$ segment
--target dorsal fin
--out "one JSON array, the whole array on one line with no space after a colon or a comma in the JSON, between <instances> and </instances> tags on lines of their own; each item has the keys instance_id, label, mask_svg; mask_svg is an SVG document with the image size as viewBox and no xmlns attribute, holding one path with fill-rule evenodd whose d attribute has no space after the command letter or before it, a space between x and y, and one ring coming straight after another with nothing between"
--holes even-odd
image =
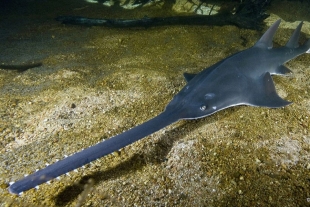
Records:
<instances>
[{"instance_id":1,"label":"dorsal fin","mask_svg":"<svg viewBox=\"0 0 310 207\"><path fill-rule=\"evenodd\" d=\"M281 19L277 20L263 35L260 39L255 45L257 47L266 48L271 49L273 45L272 43L273 37L281 21Z\"/></svg>"},{"instance_id":2,"label":"dorsal fin","mask_svg":"<svg viewBox=\"0 0 310 207\"><path fill-rule=\"evenodd\" d=\"M297 27L294 31L292 35L286 45L286 47L291 48L297 48L299 46L298 41L300 33L302 27L303 21L297 26Z\"/></svg>"}]
</instances>

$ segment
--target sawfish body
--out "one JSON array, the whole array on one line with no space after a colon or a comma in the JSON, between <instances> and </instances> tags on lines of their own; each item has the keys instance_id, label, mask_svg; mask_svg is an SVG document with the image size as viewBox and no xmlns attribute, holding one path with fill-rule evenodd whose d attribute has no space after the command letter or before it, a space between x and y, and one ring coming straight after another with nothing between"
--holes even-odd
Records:
<instances>
[{"instance_id":1,"label":"sawfish body","mask_svg":"<svg viewBox=\"0 0 310 207\"><path fill-rule=\"evenodd\" d=\"M23 178L10 185L9 191L14 194L18 194L35 187L54 178L78 168L99 158L118 150L179 120L184 119L195 119L207 116L226 108L238 105L246 105L276 108L285 106L291 103L279 97L275 89L271 75L283 75L292 72L282 64L299 55L310 52L310 40L299 47L298 40L302 24L300 23L285 46L278 48L272 48L272 39L280 23L280 19L270 27L253 47L230 56L197 74L184 74L187 84L172 100L161 114L146 122L127 131L74 154L47 167Z\"/></svg>"}]
</instances>

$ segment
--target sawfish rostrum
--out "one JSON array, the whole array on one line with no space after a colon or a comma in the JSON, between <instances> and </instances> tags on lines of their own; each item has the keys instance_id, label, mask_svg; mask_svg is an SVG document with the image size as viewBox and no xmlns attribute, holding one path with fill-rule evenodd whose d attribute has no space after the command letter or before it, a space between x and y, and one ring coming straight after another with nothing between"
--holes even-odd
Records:
<instances>
[{"instance_id":1,"label":"sawfish rostrum","mask_svg":"<svg viewBox=\"0 0 310 207\"><path fill-rule=\"evenodd\" d=\"M272 48L272 39L280 23L280 19L270 27L253 47L230 56L197 74L184 74L187 84L172 100L161 114L146 122L120 134L74 154L47 167L23 178L14 183L9 186L9 191L14 194L19 194L34 187L75 169L122 148L134 142L163 128L172 123L182 119L195 119L207 116L226 108L238 105L248 105L274 108L283 107L291 103L291 102L284 100L277 94L271 75L283 75L292 72L282 64L304 53L310 53L310 40L306 41L303 45L299 46L298 41L302 23L299 24L285 46L277 48Z\"/></svg>"}]
</instances>

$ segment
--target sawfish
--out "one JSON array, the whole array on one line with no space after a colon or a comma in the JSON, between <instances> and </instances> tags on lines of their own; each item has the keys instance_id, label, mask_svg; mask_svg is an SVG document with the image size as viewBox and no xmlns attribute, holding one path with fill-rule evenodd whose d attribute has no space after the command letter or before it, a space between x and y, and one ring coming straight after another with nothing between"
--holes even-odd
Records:
<instances>
[{"instance_id":1,"label":"sawfish","mask_svg":"<svg viewBox=\"0 0 310 207\"><path fill-rule=\"evenodd\" d=\"M262 107L277 108L289 105L292 102L282 99L277 93L271 75L286 75L292 71L282 64L304 53L310 53L310 40L299 46L298 41L302 25L302 21L297 27L288 41L285 46L274 48L272 43L273 37L280 24L280 20L278 20L268 29L254 46L245 50L232 55L205 69L197 74L184 73L187 84L173 98L162 113L155 117L129 130L76 153L52 164L9 185L9 192L13 194L19 194L71 171L133 143L173 123L183 119L196 119L204 117L229 107L240 105L246 105Z\"/></svg>"}]
</instances>

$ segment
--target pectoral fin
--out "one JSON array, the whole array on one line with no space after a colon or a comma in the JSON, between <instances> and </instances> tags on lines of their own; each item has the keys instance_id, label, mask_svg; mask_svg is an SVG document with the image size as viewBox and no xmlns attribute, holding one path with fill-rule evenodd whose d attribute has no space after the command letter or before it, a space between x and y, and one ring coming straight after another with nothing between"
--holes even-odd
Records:
<instances>
[{"instance_id":1,"label":"pectoral fin","mask_svg":"<svg viewBox=\"0 0 310 207\"><path fill-rule=\"evenodd\" d=\"M271 76L269 72L267 72L260 77L255 85L256 85L256 89L251 95L250 102L249 100L249 105L265 107L276 108L283 107L287 105L291 104L291 102L285 100L280 97L277 93Z\"/></svg>"}]
</instances>

